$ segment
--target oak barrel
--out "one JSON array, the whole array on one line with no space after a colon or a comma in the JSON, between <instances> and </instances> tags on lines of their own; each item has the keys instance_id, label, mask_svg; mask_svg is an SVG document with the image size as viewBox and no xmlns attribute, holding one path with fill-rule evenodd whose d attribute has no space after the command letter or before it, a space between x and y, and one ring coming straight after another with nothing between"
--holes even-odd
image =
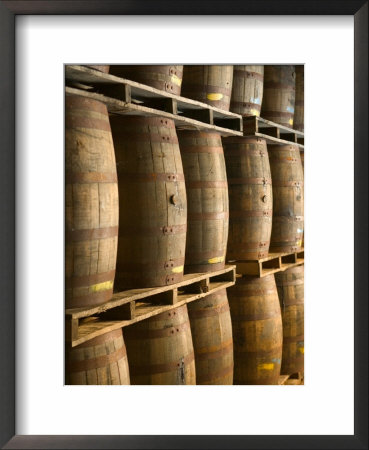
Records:
<instances>
[{"instance_id":1,"label":"oak barrel","mask_svg":"<svg viewBox=\"0 0 369 450\"><path fill-rule=\"evenodd\" d=\"M260 112L263 98L264 74L264 65L235 65L233 75L233 84L230 109L233 112L245 116L260 116Z\"/></svg>"},{"instance_id":2,"label":"oak barrel","mask_svg":"<svg viewBox=\"0 0 369 450\"><path fill-rule=\"evenodd\" d=\"M131 384L142 385L196 385L196 378L193 345L187 307L184 305L179 307L149 318L125 328L125 335L131 379Z\"/></svg>"},{"instance_id":3,"label":"oak barrel","mask_svg":"<svg viewBox=\"0 0 369 450\"><path fill-rule=\"evenodd\" d=\"M273 219L270 252L294 252L300 250L304 224L304 190L303 173L299 149L296 145L291 145L268 145L269 158L272 176L273 196Z\"/></svg>"},{"instance_id":4,"label":"oak barrel","mask_svg":"<svg viewBox=\"0 0 369 450\"><path fill-rule=\"evenodd\" d=\"M262 278L244 276L246 277L237 278L236 284L228 289L228 295L230 307L233 331L234 351L234 384L277 384L280 373L282 353L282 342L283 338L281 312L274 275L269 275Z\"/></svg>"},{"instance_id":5,"label":"oak barrel","mask_svg":"<svg viewBox=\"0 0 369 450\"><path fill-rule=\"evenodd\" d=\"M183 65L110 65L110 73L117 76L138 82L173 94L180 95L181 93L181 88L183 73Z\"/></svg>"},{"instance_id":6,"label":"oak barrel","mask_svg":"<svg viewBox=\"0 0 369 450\"><path fill-rule=\"evenodd\" d=\"M88 65L85 67L89 67L100 71L104 73L109 73L109 69L111 67L108 65Z\"/></svg>"},{"instance_id":7,"label":"oak barrel","mask_svg":"<svg viewBox=\"0 0 369 450\"><path fill-rule=\"evenodd\" d=\"M294 123L294 129L301 131L304 131L304 65L295 65L296 75L296 95L295 102Z\"/></svg>"},{"instance_id":8,"label":"oak barrel","mask_svg":"<svg viewBox=\"0 0 369 450\"><path fill-rule=\"evenodd\" d=\"M182 280L185 254L187 219L187 208L185 184L182 163L174 121L158 117L119 117L111 117L111 122L116 155L119 186L119 230L116 284L117 289L152 287L172 284Z\"/></svg>"},{"instance_id":9,"label":"oak barrel","mask_svg":"<svg viewBox=\"0 0 369 450\"><path fill-rule=\"evenodd\" d=\"M229 234L227 252L227 260L245 260L261 258L267 256L269 248L272 223L272 207L273 201L272 197L271 174L266 143L264 139L252 137L228 137L223 139L224 152L226 163L229 191L230 216L229 221Z\"/></svg>"},{"instance_id":10,"label":"oak barrel","mask_svg":"<svg viewBox=\"0 0 369 450\"><path fill-rule=\"evenodd\" d=\"M196 384L201 385L233 385L233 350L232 327L229 307L226 289L222 289L215 293L207 296L200 300L188 303L188 310L190 321L195 356L196 370Z\"/></svg>"},{"instance_id":11,"label":"oak barrel","mask_svg":"<svg viewBox=\"0 0 369 450\"><path fill-rule=\"evenodd\" d=\"M121 328L92 339L84 343L73 348L66 348L66 384L75 385L130 385L130 380L126 349Z\"/></svg>"},{"instance_id":12,"label":"oak barrel","mask_svg":"<svg viewBox=\"0 0 369 450\"><path fill-rule=\"evenodd\" d=\"M289 65L264 65L264 91L261 115L263 118L280 124L289 127L293 126L295 102L295 66Z\"/></svg>"},{"instance_id":13,"label":"oak barrel","mask_svg":"<svg viewBox=\"0 0 369 450\"><path fill-rule=\"evenodd\" d=\"M66 186L65 190L66 214L65 280L66 294L66 308L90 306L100 304L110 300L112 295L116 264L118 225L118 198L117 175L114 150L107 109L104 103L78 96L67 95L65 106L65 168Z\"/></svg>"},{"instance_id":14,"label":"oak barrel","mask_svg":"<svg viewBox=\"0 0 369 450\"><path fill-rule=\"evenodd\" d=\"M304 266L300 265L289 269L283 272L276 273L275 276L282 313L283 331L283 347L281 373L290 375L295 373L304 371Z\"/></svg>"},{"instance_id":15,"label":"oak barrel","mask_svg":"<svg viewBox=\"0 0 369 450\"><path fill-rule=\"evenodd\" d=\"M233 65L185 65L183 72L182 96L200 101L223 110L229 111L232 90L233 70Z\"/></svg>"},{"instance_id":16,"label":"oak barrel","mask_svg":"<svg viewBox=\"0 0 369 450\"><path fill-rule=\"evenodd\" d=\"M228 187L222 142L220 134L214 132L186 131L177 131L181 152L186 185L188 214L188 222L185 261L185 272L205 272L223 269L228 237Z\"/></svg>"}]
</instances>

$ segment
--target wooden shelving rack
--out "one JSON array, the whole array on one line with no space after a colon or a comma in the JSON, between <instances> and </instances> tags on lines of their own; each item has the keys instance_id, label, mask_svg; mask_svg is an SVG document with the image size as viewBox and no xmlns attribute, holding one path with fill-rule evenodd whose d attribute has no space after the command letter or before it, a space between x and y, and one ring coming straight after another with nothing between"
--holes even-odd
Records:
<instances>
[{"instance_id":1,"label":"wooden shelving rack","mask_svg":"<svg viewBox=\"0 0 369 450\"><path fill-rule=\"evenodd\" d=\"M65 67L66 93L78 95L101 101L106 105L110 114L127 115L159 116L174 120L177 129L189 129L219 132L223 136L242 136L243 122L240 115L213 107L204 103L179 96L163 91L129 80L95 70L88 67L67 65Z\"/></svg>"},{"instance_id":2,"label":"wooden shelving rack","mask_svg":"<svg viewBox=\"0 0 369 450\"><path fill-rule=\"evenodd\" d=\"M66 341L72 348L93 338L113 330L124 327L207 296L220 290L235 285L236 274L234 265L227 265L224 269L212 272L184 275L183 281L172 285L153 288L134 289L116 293L110 301L97 307L68 309L65 311L66 319Z\"/></svg>"}]
</instances>

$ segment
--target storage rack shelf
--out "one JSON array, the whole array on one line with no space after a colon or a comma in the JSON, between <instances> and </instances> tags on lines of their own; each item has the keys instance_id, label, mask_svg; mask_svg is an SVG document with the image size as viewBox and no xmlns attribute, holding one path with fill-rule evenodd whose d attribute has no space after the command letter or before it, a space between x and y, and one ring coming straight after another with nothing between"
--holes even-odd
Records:
<instances>
[{"instance_id":1,"label":"storage rack shelf","mask_svg":"<svg viewBox=\"0 0 369 450\"><path fill-rule=\"evenodd\" d=\"M278 382L278 385L304 385L304 373L302 372L297 372L297 373L290 375L280 375Z\"/></svg>"},{"instance_id":2,"label":"storage rack shelf","mask_svg":"<svg viewBox=\"0 0 369 450\"><path fill-rule=\"evenodd\" d=\"M204 103L182 97L129 80L101 72L87 67L67 65L65 68L66 92L70 94L80 95L101 101L106 104L110 114L130 115L159 116L174 120L178 129L190 129L219 132L222 136L242 136L243 121L240 115L213 107Z\"/></svg>"},{"instance_id":3,"label":"storage rack shelf","mask_svg":"<svg viewBox=\"0 0 369 450\"><path fill-rule=\"evenodd\" d=\"M229 261L228 262L236 265L236 273L242 275L250 275L260 277L264 277L268 275L283 271L296 266L304 264L304 249L302 248L298 252L286 253L270 253L267 257L255 260Z\"/></svg>"},{"instance_id":4,"label":"storage rack shelf","mask_svg":"<svg viewBox=\"0 0 369 450\"><path fill-rule=\"evenodd\" d=\"M243 130L244 136L254 136L262 138L266 140L268 144L293 144L299 147L300 151L304 151L304 133L262 118L255 116L243 117Z\"/></svg>"},{"instance_id":5,"label":"storage rack shelf","mask_svg":"<svg viewBox=\"0 0 369 450\"><path fill-rule=\"evenodd\" d=\"M224 269L208 273L190 274L184 275L183 281L172 285L160 287L136 289L115 293L110 301L98 307L66 309L66 341L72 348L93 338L113 330L124 327L185 304L199 299L235 284L236 274L236 265L227 265Z\"/></svg>"}]
</instances>

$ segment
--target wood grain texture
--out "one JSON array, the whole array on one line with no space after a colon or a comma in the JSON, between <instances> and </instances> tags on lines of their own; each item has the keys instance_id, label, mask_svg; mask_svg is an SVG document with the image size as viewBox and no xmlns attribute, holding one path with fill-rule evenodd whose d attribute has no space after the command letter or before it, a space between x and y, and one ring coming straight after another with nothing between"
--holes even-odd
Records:
<instances>
[{"instance_id":1,"label":"wood grain texture","mask_svg":"<svg viewBox=\"0 0 369 450\"><path fill-rule=\"evenodd\" d=\"M295 102L295 66L289 65L264 65L264 91L261 115L266 119L292 128L293 126Z\"/></svg>"},{"instance_id":2,"label":"wood grain texture","mask_svg":"<svg viewBox=\"0 0 369 450\"><path fill-rule=\"evenodd\" d=\"M183 75L183 65L110 65L110 73L114 75L141 83L173 94L180 95L181 93L181 87Z\"/></svg>"},{"instance_id":3,"label":"wood grain texture","mask_svg":"<svg viewBox=\"0 0 369 450\"><path fill-rule=\"evenodd\" d=\"M174 122L163 118L131 117L112 117L111 122L116 155L119 186L119 231L116 284L118 290L168 285L182 280L185 252L187 217L187 206L185 184L181 157Z\"/></svg>"},{"instance_id":4,"label":"wood grain texture","mask_svg":"<svg viewBox=\"0 0 369 450\"><path fill-rule=\"evenodd\" d=\"M118 197L117 176L113 143L107 110L105 104L82 97L66 95L65 166L66 185L65 190L66 239L65 260L66 308L90 306L104 303L110 299L112 295L116 263L118 227Z\"/></svg>"},{"instance_id":5,"label":"wood grain texture","mask_svg":"<svg viewBox=\"0 0 369 450\"><path fill-rule=\"evenodd\" d=\"M222 269L224 266L228 235L228 225L229 215L227 178L221 136L217 133L210 133L183 130L177 131L181 152L186 185L188 212L188 224L186 244L185 273L207 272Z\"/></svg>"},{"instance_id":6,"label":"wood grain texture","mask_svg":"<svg viewBox=\"0 0 369 450\"><path fill-rule=\"evenodd\" d=\"M295 103L294 124L294 129L301 131L304 131L304 65L295 65L296 75L296 94Z\"/></svg>"},{"instance_id":7,"label":"wood grain texture","mask_svg":"<svg viewBox=\"0 0 369 450\"><path fill-rule=\"evenodd\" d=\"M203 102L223 110L229 111L232 88L233 74L233 66L229 65L185 65L184 68L183 75L182 96Z\"/></svg>"},{"instance_id":8,"label":"wood grain texture","mask_svg":"<svg viewBox=\"0 0 369 450\"><path fill-rule=\"evenodd\" d=\"M278 384L280 373L282 353L282 343L283 337L281 313L274 274L263 278L247 277L238 278L236 284L227 290L230 307L233 331L234 351L234 384Z\"/></svg>"},{"instance_id":9,"label":"wood grain texture","mask_svg":"<svg viewBox=\"0 0 369 450\"><path fill-rule=\"evenodd\" d=\"M273 202L272 195L271 176L266 143L264 139L252 137L231 137L222 139L223 144L229 188L230 217L229 222L229 234L227 252L227 260L247 260L261 258L268 255L272 223L272 206Z\"/></svg>"},{"instance_id":10,"label":"wood grain texture","mask_svg":"<svg viewBox=\"0 0 369 450\"><path fill-rule=\"evenodd\" d=\"M66 384L75 385L129 385L130 381L128 364L125 343L124 343L122 330L119 329L102 335L76 347L66 349Z\"/></svg>"},{"instance_id":11,"label":"wood grain texture","mask_svg":"<svg viewBox=\"0 0 369 450\"><path fill-rule=\"evenodd\" d=\"M226 288L210 295L201 300L187 304L189 315L195 355L196 369L196 384L207 385L233 385L233 349L232 326Z\"/></svg>"},{"instance_id":12,"label":"wood grain texture","mask_svg":"<svg viewBox=\"0 0 369 450\"><path fill-rule=\"evenodd\" d=\"M281 373L290 375L291 374L304 371L304 266L298 266L279 273L275 274L276 283L282 312L283 334L283 345Z\"/></svg>"},{"instance_id":13,"label":"wood grain texture","mask_svg":"<svg viewBox=\"0 0 369 450\"><path fill-rule=\"evenodd\" d=\"M268 145L269 158L272 176L273 196L273 220L270 250L272 252L294 252L299 251L302 245L302 238L304 226L304 180L300 154L298 147L294 145Z\"/></svg>"},{"instance_id":14,"label":"wood grain texture","mask_svg":"<svg viewBox=\"0 0 369 450\"><path fill-rule=\"evenodd\" d=\"M148 385L196 385L196 376L193 345L187 307L184 305L173 310L163 313L128 327L124 330L127 349L131 380L131 384Z\"/></svg>"},{"instance_id":15,"label":"wood grain texture","mask_svg":"<svg viewBox=\"0 0 369 450\"><path fill-rule=\"evenodd\" d=\"M234 65L233 84L231 100L230 110L243 116L260 116L260 112L263 99L264 73L264 66L260 65Z\"/></svg>"},{"instance_id":16,"label":"wood grain texture","mask_svg":"<svg viewBox=\"0 0 369 450\"><path fill-rule=\"evenodd\" d=\"M110 66L108 65L86 65L86 67L89 67L100 71L104 73L109 73L109 70Z\"/></svg>"}]
</instances>

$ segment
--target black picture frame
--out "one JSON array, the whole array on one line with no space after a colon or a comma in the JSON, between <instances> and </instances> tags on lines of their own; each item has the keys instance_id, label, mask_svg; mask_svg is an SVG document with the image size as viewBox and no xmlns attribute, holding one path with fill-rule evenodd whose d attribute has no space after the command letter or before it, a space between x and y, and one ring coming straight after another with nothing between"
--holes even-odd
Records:
<instances>
[{"instance_id":1,"label":"black picture frame","mask_svg":"<svg viewBox=\"0 0 369 450\"><path fill-rule=\"evenodd\" d=\"M60 449L93 449L97 448L124 449L132 448L149 449L159 448L168 449L219 449L223 448L234 449L368 449L368 127L368 2L364 0L231 0L187 0L182 2L169 0L60 0L26 1L0 1L0 232L0 350L0 445L8 449ZM15 436L15 298L16 290L15 267L15 224L15 162L15 16L21 14L84 14L88 15L121 14L147 14L166 15L170 14L243 15L354 15L355 65L354 113L355 125L354 135L355 193L354 287L355 321L355 371L354 375L355 431L353 436L145 436Z\"/></svg>"}]
</instances>

